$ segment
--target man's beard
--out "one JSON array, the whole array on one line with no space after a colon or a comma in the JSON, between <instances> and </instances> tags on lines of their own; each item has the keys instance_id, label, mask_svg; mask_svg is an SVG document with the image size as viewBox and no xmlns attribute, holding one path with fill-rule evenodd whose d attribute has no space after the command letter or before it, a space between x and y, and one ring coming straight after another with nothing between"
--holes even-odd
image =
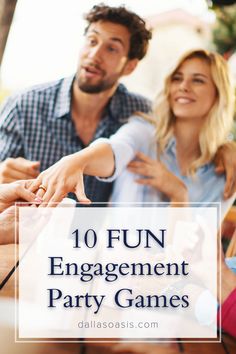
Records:
<instances>
[{"instance_id":1,"label":"man's beard","mask_svg":"<svg viewBox=\"0 0 236 354\"><path fill-rule=\"evenodd\" d=\"M78 86L81 91L86 93L95 94L100 93L109 89L113 87L116 82L109 82L105 80L100 82L96 84L91 84L87 82L82 82L82 80L78 80Z\"/></svg>"},{"instance_id":2,"label":"man's beard","mask_svg":"<svg viewBox=\"0 0 236 354\"><path fill-rule=\"evenodd\" d=\"M97 83L90 83L89 80L87 80L82 78L81 79L79 73L77 76L77 84L79 88L82 92L93 94L95 94L103 92L110 89L116 85L120 77L122 76L123 70L120 72L110 76L109 78L105 79L101 78Z\"/></svg>"}]
</instances>

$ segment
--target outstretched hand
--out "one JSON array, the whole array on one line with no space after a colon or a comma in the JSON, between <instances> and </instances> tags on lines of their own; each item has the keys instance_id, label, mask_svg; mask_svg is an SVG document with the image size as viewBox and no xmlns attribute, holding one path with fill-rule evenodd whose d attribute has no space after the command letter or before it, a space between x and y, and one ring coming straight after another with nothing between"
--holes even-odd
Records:
<instances>
[{"instance_id":1,"label":"outstretched hand","mask_svg":"<svg viewBox=\"0 0 236 354\"><path fill-rule=\"evenodd\" d=\"M136 179L136 182L143 185L147 185L159 190L159 191L163 193L173 202L188 202L188 196L187 189L184 183L177 177L167 169L163 163L157 160L154 160L144 154L140 152L135 157L139 160L134 160L128 164L128 169L130 172L143 176Z\"/></svg>"},{"instance_id":2,"label":"outstretched hand","mask_svg":"<svg viewBox=\"0 0 236 354\"><path fill-rule=\"evenodd\" d=\"M40 206L53 206L54 203L61 202L64 197L70 192L75 193L78 200L82 203L87 204L92 203L86 196L84 191L83 172L83 167L79 161L76 154L75 154L64 157L55 164L40 174L34 182L31 188L38 190L37 197L42 200L43 204Z\"/></svg>"}]
</instances>

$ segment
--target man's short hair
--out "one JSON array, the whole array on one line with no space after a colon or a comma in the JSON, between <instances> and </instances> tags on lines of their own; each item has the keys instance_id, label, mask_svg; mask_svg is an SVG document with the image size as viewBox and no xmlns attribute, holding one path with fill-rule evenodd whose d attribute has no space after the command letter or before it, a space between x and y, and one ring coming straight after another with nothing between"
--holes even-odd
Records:
<instances>
[{"instance_id":1,"label":"man's short hair","mask_svg":"<svg viewBox=\"0 0 236 354\"><path fill-rule=\"evenodd\" d=\"M97 5L96 5L85 15L88 25L85 30L86 34L92 23L100 21L106 21L122 25L126 27L130 33L130 46L128 56L129 59L137 59L141 60L145 55L147 51L148 47L148 42L152 36L151 31L146 28L145 21L135 13L128 10L123 6L115 7L111 7L102 3Z\"/></svg>"}]
</instances>

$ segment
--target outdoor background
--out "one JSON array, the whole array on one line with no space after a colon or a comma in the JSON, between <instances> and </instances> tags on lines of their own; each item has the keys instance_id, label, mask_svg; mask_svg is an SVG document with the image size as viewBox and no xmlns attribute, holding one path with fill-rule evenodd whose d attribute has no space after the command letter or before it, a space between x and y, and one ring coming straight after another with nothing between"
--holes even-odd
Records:
<instances>
[{"instance_id":1,"label":"outdoor background","mask_svg":"<svg viewBox=\"0 0 236 354\"><path fill-rule=\"evenodd\" d=\"M82 16L95 4L100 1L84 0L18 0L15 11L0 69L0 103L11 93L36 84L53 80L73 74L77 67L79 51L83 41L83 32L86 24ZM236 4L230 6L220 7L212 6L211 0L108 0L103 3L116 6L123 4L140 15L144 17L149 27L153 28L153 36L147 56L141 62L133 74L123 80L129 89L147 96L153 99L161 87L166 73L180 55L186 50L199 47L216 50L225 56L228 60L236 83ZM232 133L235 139L235 128Z\"/></svg>"}]
</instances>

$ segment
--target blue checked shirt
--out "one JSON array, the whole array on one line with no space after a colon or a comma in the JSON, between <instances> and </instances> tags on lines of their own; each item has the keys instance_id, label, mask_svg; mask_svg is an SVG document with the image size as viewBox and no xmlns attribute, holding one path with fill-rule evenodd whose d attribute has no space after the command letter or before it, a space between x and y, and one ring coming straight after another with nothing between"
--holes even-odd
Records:
<instances>
[{"instance_id":1,"label":"blue checked shirt","mask_svg":"<svg viewBox=\"0 0 236 354\"><path fill-rule=\"evenodd\" d=\"M71 114L70 109L72 84L74 77L69 77L55 82L37 86L18 94L11 96L2 108L0 114L0 162L9 157L23 157L29 160L36 161L40 161L40 168L42 172L57 161L62 157L78 151L84 148L85 146L76 132L74 124L71 118ZM108 137L116 132L120 126L126 122L128 117L136 111L148 112L151 108L150 102L143 97L129 92L121 83L107 106L102 119L99 124L92 140L102 137ZM105 183L97 180L93 177L85 176L85 190L88 197L95 202L106 202L109 198L111 192L112 184Z\"/></svg>"}]
</instances>

